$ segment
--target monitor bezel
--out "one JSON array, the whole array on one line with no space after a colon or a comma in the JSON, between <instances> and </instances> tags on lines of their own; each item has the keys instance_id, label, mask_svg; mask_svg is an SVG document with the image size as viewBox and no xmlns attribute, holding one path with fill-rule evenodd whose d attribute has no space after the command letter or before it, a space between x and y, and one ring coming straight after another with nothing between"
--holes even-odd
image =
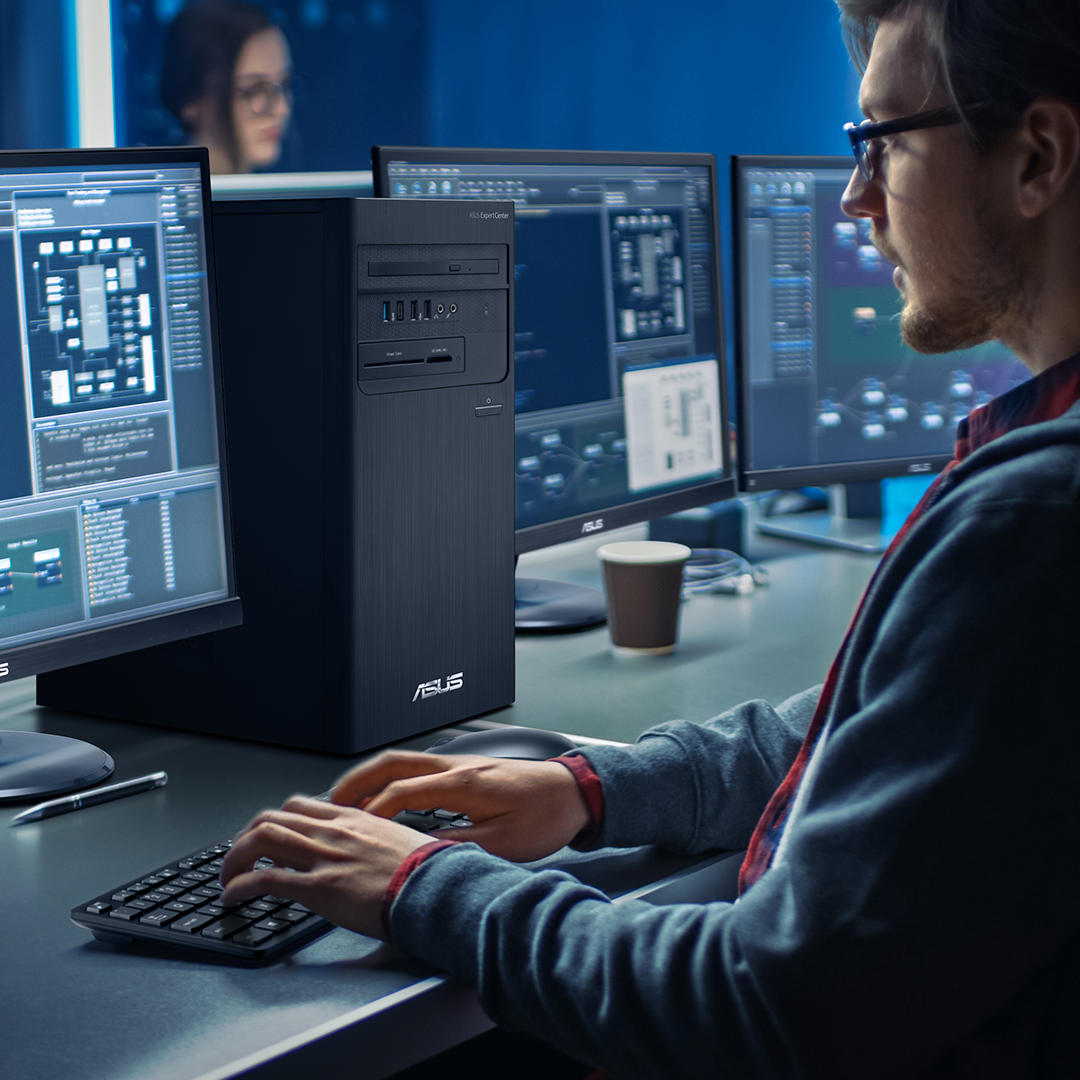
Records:
<instances>
[{"instance_id":1,"label":"monitor bezel","mask_svg":"<svg viewBox=\"0 0 1080 1080\"><path fill-rule=\"evenodd\" d=\"M743 168L807 169L828 168L854 171L854 160L848 155L732 155L730 159L732 208L734 365L736 386L735 409L737 448L736 459L739 490L752 493L780 488L817 486L883 479L908 475L929 475L939 472L954 456L950 453L935 455L909 456L861 462L838 462L765 469L747 469L749 449L749 366L747 358L746 323L744 311L745 283L743 270L744 242L741 226L745 209L742 176Z\"/></svg>"},{"instance_id":2,"label":"monitor bezel","mask_svg":"<svg viewBox=\"0 0 1080 1080\"><path fill-rule=\"evenodd\" d=\"M606 508L515 529L515 553L519 555L553 545L589 537L700 506L731 499L737 494L730 444L730 411L726 364L726 341L720 239L720 213L717 158L712 153L643 152L507 149L484 148L372 146L372 166L375 197L389 197L388 164L401 161L423 163L432 161L463 164L548 165L692 167L707 167L713 208L712 222L715 263L713 305L717 313L719 384L721 420L723 476L717 479Z\"/></svg>"},{"instance_id":3,"label":"monitor bezel","mask_svg":"<svg viewBox=\"0 0 1080 1080\"><path fill-rule=\"evenodd\" d=\"M242 622L241 603L237 593L233 554L224 397L222 391L220 342L218 333L209 162L206 147L163 147L60 149L20 151L0 150L0 169L55 167L71 162L73 168L107 166L131 168L190 163L199 164L206 238L206 260L212 385L215 399L227 596L223 599L167 612L143 616L115 625L85 629L7 648L0 645L0 685L20 678L167 643L238 625Z\"/></svg>"}]
</instances>

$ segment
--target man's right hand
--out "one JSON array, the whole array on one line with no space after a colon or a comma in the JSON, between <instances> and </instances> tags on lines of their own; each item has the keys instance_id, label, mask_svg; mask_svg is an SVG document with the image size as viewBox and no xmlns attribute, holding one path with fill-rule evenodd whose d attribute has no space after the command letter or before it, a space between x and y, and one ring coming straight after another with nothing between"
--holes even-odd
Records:
<instances>
[{"instance_id":1,"label":"man's right hand","mask_svg":"<svg viewBox=\"0 0 1080 1080\"><path fill-rule=\"evenodd\" d=\"M589 811L573 774L561 763L502 759L468 755L443 755L391 750L351 770L336 783L331 798L333 803L358 807L388 819L403 810L439 807L468 815L473 826L432 832L431 837L475 842L493 854L517 862L531 861L553 853L569 843L589 822Z\"/></svg>"}]
</instances>

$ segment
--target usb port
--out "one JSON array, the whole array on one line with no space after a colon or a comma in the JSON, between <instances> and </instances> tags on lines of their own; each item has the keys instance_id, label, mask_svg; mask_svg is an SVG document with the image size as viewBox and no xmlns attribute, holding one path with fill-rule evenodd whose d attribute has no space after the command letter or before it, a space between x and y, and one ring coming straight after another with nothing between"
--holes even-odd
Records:
<instances>
[{"instance_id":1,"label":"usb port","mask_svg":"<svg viewBox=\"0 0 1080 1080\"><path fill-rule=\"evenodd\" d=\"M414 300L411 303L411 316L412 320L416 320L418 317L418 301Z\"/></svg>"},{"instance_id":2,"label":"usb port","mask_svg":"<svg viewBox=\"0 0 1080 1080\"><path fill-rule=\"evenodd\" d=\"M382 309L383 313L382 315L383 321L390 321L390 311L391 307L390 302L383 302Z\"/></svg>"},{"instance_id":3,"label":"usb port","mask_svg":"<svg viewBox=\"0 0 1080 1080\"><path fill-rule=\"evenodd\" d=\"M403 321L404 317L404 302L399 300L396 305L397 311L396 309L397 321Z\"/></svg>"},{"instance_id":4,"label":"usb port","mask_svg":"<svg viewBox=\"0 0 1080 1080\"><path fill-rule=\"evenodd\" d=\"M431 300L426 300L424 304L424 316L426 320L431 318Z\"/></svg>"}]
</instances>

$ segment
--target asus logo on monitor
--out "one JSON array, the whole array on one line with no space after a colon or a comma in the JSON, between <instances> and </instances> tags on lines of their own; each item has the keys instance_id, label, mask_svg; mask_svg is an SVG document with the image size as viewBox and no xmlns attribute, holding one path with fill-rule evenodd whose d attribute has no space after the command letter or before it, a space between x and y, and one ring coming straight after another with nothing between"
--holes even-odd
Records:
<instances>
[{"instance_id":1,"label":"asus logo on monitor","mask_svg":"<svg viewBox=\"0 0 1080 1080\"><path fill-rule=\"evenodd\" d=\"M9 665L6 661L0 664L0 678L8 677L9 673Z\"/></svg>"},{"instance_id":2,"label":"asus logo on monitor","mask_svg":"<svg viewBox=\"0 0 1080 1080\"><path fill-rule=\"evenodd\" d=\"M932 471L932 467L930 463L917 463L909 466L907 471L910 473L926 473Z\"/></svg>"},{"instance_id":3,"label":"asus logo on monitor","mask_svg":"<svg viewBox=\"0 0 1080 1080\"><path fill-rule=\"evenodd\" d=\"M463 685L463 672L447 675L444 686L441 678L420 683L417 687L412 699L413 702L426 699L455 690L461 689Z\"/></svg>"},{"instance_id":4,"label":"asus logo on monitor","mask_svg":"<svg viewBox=\"0 0 1080 1080\"><path fill-rule=\"evenodd\" d=\"M587 521L583 524L581 532L584 534L602 530L604 526L603 518L598 518L593 521Z\"/></svg>"}]
</instances>

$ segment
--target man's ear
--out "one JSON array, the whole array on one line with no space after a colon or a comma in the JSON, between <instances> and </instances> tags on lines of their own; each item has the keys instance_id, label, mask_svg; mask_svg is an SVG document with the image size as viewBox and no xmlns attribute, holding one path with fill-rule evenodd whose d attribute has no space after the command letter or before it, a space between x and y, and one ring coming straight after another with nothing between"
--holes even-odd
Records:
<instances>
[{"instance_id":1,"label":"man's ear","mask_svg":"<svg viewBox=\"0 0 1080 1080\"><path fill-rule=\"evenodd\" d=\"M1020 129L1016 134L1024 157L1017 177L1018 208L1025 217L1034 218L1056 203L1070 186L1077 182L1080 171L1080 110L1075 105L1058 99L1038 98L1025 109Z\"/></svg>"}]
</instances>

